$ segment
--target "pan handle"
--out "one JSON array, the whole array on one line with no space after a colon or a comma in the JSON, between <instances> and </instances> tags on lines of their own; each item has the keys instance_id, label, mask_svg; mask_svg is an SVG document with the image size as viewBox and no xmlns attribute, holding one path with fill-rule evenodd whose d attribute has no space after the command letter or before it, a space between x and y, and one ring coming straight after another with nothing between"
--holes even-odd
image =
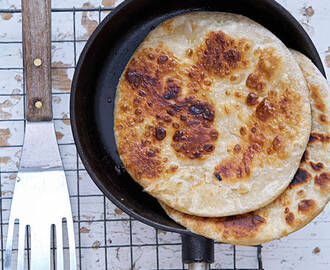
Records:
<instances>
[{"instance_id":1,"label":"pan handle","mask_svg":"<svg viewBox=\"0 0 330 270\"><path fill-rule=\"evenodd\" d=\"M182 235L182 260L184 264L189 264L189 270L206 270L210 269L210 264L214 262L214 241L204 237L200 236Z\"/></svg>"}]
</instances>

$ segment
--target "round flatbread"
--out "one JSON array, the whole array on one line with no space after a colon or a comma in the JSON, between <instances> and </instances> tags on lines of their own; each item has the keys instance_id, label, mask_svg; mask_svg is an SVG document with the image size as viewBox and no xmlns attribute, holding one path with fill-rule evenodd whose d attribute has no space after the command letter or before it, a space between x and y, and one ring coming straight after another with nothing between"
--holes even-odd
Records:
<instances>
[{"instance_id":1,"label":"round flatbread","mask_svg":"<svg viewBox=\"0 0 330 270\"><path fill-rule=\"evenodd\" d=\"M247 214L221 218L202 218L181 213L163 204L162 205L170 217L190 230L198 234L223 242L242 245L253 245L262 243L282 237L299 229L307 224L320 213L327 204L330 198L330 126L329 122L330 112L330 87L326 80L318 70L307 57L295 51L291 51L301 68L309 86L312 109L312 130L308 145L299 168L289 186L282 195L272 203L263 208Z\"/></svg>"},{"instance_id":2,"label":"round flatbread","mask_svg":"<svg viewBox=\"0 0 330 270\"><path fill-rule=\"evenodd\" d=\"M310 134L311 116L307 87L300 70L289 51L280 40L265 28L243 16L216 12L192 12L175 17L162 23L151 32L134 53L123 73L118 86L115 103L115 134L118 150L124 166L133 178L144 187L145 191L172 207L183 212L200 216L224 216L243 213L259 208L273 201L288 185L298 167Z\"/></svg>"}]
</instances>

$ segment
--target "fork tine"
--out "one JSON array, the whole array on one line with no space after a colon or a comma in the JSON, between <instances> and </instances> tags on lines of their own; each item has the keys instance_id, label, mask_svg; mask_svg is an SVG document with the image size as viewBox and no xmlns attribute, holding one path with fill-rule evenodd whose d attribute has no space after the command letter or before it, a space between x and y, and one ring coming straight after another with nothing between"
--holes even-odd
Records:
<instances>
[{"instance_id":1,"label":"fork tine","mask_svg":"<svg viewBox=\"0 0 330 270\"><path fill-rule=\"evenodd\" d=\"M68 237L69 243L70 261L70 270L75 270L76 268L76 254L74 236L74 230L72 217L70 211L70 214L66 217L67 225Z\"/></svg>"},{"instance_id":2,"label":"fork tine","mask_svg":"<svg viewBox=\"0 0 330 270\"><path fill-rule=\"evenodd\" d=\"M15 219L16 219L13 214L15 212L11 212L9 221L8 228L7 238L5 255L4 268L6 270L11 270L11 260L13 239L14 229Z\"/></svg>"},{"instance_id":3,"label":"fork tine","mask_svg":"<svg viewBox=\"0 0 330 270\"><path fill-rule=\"evenodd\" d=\"M56 231L56 239L57 257L57 270L63 270L64 268L63 250L63 239L62 224L62 220L55 225Z\"/></svg>"},{"instance_id":4,"label":"fork tine","mask_svg":"<svg viewBox=\"0 0 330 270\"><path fill-rule=\"evenodd\" d=\"M24 270L24 255L25 241L26 225L21 219L19 222L19 228L18 251L18 257L17 266L17 270Z\"/></svg>"}]
</instances>

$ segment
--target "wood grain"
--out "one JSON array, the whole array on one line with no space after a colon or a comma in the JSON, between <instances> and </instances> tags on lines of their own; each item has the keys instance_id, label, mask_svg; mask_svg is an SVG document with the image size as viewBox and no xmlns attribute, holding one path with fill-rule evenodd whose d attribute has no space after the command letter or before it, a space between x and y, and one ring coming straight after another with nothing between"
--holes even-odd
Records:
<instances>
[{"instance_id":1,"label":"wood grain","mask_svg":"<svg viewBox=\"0 0 330 270\"><path fill-rule=\"evenodd\" d=\"M50 44L51 36L50 32L51 10L50 0L22 0L23 31L24 53L24 63L26 79L26 115L28 121L48 121L52 120L52 108L51 85L51 49Z\"/></svg>"}]
</instances>

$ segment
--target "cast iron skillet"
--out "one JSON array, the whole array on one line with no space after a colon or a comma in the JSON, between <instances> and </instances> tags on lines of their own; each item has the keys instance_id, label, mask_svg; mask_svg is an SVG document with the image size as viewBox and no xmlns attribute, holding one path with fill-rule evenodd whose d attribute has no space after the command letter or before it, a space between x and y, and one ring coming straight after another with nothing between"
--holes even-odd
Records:
<instances>
[{"instance_id":1,"label":"cast iron skillet","mask_svg":"<svg viewBox=\"0 0 330 270\"><path fill-rule=\"evenodd\" d=\"M81 159L91 177L104 194L117 206L131 216L151 226L165 230L179 233L183 235L194 235L168 217L154 198L142 191L141 187L129 176L120 160L116 147L113 129L113 120L114 100L118 81L122 72L133 52L151 30L161 22L173 16L186 12L196 10L221 11L230 12L244 15L256 21L266 27L281 39L288 47L293 48L309 56L324 75L324 70L318 54L311 40L301 26L286 10L273 0L233 0L229 1L213 0L167 0L163 1L147 0L127 0L120 5L105 18L90 37L81 55L77 65L72 84L71 101L71 121L74 138Z\"/></svg>"}]
</instances>

